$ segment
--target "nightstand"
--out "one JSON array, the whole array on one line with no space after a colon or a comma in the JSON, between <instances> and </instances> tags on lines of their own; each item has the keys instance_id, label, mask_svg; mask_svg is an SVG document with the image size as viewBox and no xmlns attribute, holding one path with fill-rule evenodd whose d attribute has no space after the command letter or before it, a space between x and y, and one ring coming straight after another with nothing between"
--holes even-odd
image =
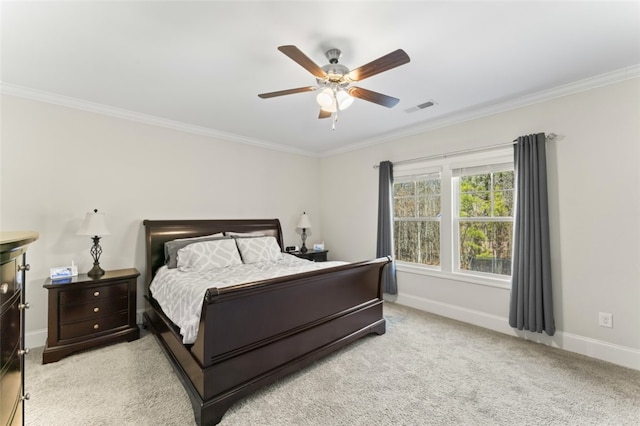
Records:
<instances>
[{"instance_id":1,"label":"nightstand","mask_svg":"<svg viewBox=\"0 0 640 426\"><path fill-rule=\"evenodd\" d=\"M317 251L313 250L309 250L306 253L296 252L289 253L297 257L318 262L322 262L327 261L327 256L328 250Z\"/></svg>"},{"instance_id":2,"label":"nightstand","mask_svg":"<svg viewBox=\"0 0 640 426\"><path fill-rule=\"evenodd\" d=\"M127 269L108 271L100 278L92 278L82 274L68 279L56 280L47 279L44 286L48 291L48 337L43 354L43 364L57 361L73 353L95 347L122 341L131 341L139 338L140 332L136 322L136 300L138 269Z\"/></svg>"}]
</instances>

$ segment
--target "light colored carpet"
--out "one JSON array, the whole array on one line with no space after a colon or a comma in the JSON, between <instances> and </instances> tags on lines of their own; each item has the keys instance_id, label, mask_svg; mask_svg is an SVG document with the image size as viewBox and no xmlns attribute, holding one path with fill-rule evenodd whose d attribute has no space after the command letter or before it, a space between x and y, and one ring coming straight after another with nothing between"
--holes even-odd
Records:
<instances>
[{"instance_id":1,"label":"light colored carpet","mask_svg":"<svg viewBox=\"0 0 640 426\"><path fill-rule=\"evenodd\" d=\"M255 393L231 407L220 425L579 425L640 425L640 372L486 330L386 302L387 331L385 335L367 337L309 367ZM26 387L32 398L26 403L26 422L27 426L110 425L194 425L194 419L187 395L153 337L145 334L140 340L97 349L68 357L56 363L41 365L42 347L27 356Z\"/></svg>"}]
</instances>

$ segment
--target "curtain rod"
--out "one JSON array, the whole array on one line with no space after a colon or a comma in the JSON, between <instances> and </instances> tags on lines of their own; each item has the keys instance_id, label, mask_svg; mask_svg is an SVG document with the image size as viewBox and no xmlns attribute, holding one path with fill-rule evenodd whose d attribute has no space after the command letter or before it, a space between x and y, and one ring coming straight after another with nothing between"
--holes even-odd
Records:
<instances>
[{"instance_id":1,"label":"curtain rod","mask_svg":"<svg viewBox=\"0 0 640 426\"><path fill-rule=\"evenodd\" d=\"M484 151L507 146L511 145L517 141L516 139L511 142L507 143L498 144L485 147L473 148L442 154L437 154L429 156L391 162L395 165L415 162L424 161L437 158L445 158L462 154L476 152ZM549 133L546 137L547 140L553 140L558 136L554 133ZM379 164L375 164L372 168L379 168Z\"/></svg>"}]
</instances>

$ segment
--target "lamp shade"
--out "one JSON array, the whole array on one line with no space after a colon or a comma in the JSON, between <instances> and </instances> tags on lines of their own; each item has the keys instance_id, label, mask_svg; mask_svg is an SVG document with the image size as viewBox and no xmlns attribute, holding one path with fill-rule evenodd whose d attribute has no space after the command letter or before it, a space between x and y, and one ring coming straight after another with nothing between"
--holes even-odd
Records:
<instances>
[{"instance_id":1,"label":"lamp shade","mask_svg":"<svg viewBox=\"0 0 640 426\"><path fill-rule=\"evenodd\" d=\"M110 234L106 226L105 218L103 213L98 213L97 208L92 212L88 212L85 217L83 222L78 230L77 235L92 236L102 236Z\"/></svg>"},{"instance_id":2,"label":"lamp shade","mask_svg":"<svg viewBox=\"0 0 640 426\"><path fill-rule=\"evenodd\" d=\"M311 223L308 215L306 215L306 212L301 215L296 228L307 229L311 228Z\"/></svg>"}]
</instances>

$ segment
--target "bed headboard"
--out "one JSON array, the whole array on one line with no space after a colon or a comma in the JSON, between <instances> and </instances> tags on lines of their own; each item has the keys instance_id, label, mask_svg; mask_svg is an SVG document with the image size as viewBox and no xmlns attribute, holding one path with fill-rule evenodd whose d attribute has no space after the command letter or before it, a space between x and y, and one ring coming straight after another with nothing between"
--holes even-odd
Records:
<instances>
[{"instance_id":1,"label":"bed headboard","mask_svg":"<svg viewBox=\"0 0 640 426\"><path fill-rule=\"evenodd\" d=\"M146 275L145 290L148 288L157 270L165 263L164 252L164 243L173 239L186 238L208 235L221 232L258 233L275 237L282 250L284 248L281 227L279 219L233 219L231 220L144 220L145 232L146 266Z\"/></svg>"}]
</instances>

